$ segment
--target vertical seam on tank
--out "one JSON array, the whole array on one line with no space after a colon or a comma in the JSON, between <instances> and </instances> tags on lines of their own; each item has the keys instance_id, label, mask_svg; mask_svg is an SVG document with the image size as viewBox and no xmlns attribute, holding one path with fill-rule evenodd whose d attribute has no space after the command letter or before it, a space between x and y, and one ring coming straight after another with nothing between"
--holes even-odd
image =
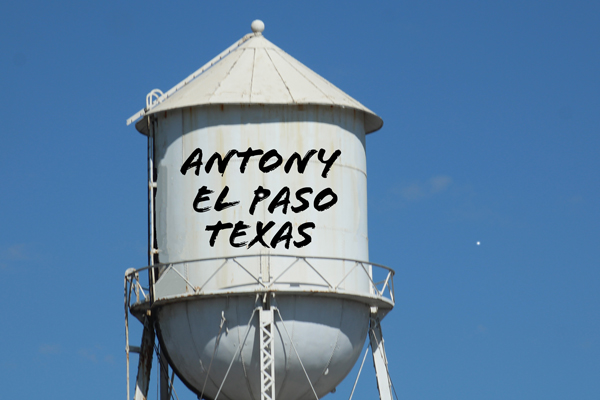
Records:
<instances>
[{"instance_id":1,"label":"vertical seam on tank","mask_svg":"<svg viewBox=\"0 0 600 400\"><path fill-rule=\"evenodd\" d=\"M325 367L322 371L320 376L319 377L313 384L314 385L316 391L316 387L323 378L324 377L324 373L329 367L333 358L341 333L341 329L343 318L345 301L341 300L342 304L341 307L342 309L340 314L340 318L338 326L338 330L335 341L334 346L328 361Z\"/></svg>"},{"instance_id":2,"label":"vertical seam on tank","mask_svg":"<svg viewBox=\"0 0 600 400\"><path fill-rule=\"evenodd\" d=\"M192 331L190 322L189 317L189 303L191 302L185 302L185 307L186 319L188 327L188 331L192 339L192 342L194 346L194 351L199 362L202 368L203 370L204 368L202 363L201 365L201 358L198 352L198 349L196 343L194 339L194 335Z\"/></svg>"},{"instance_id":3,"label":"vertical seam on tank","mask_svg":"<svg viewBox=\"0 0 600 400\"><path fill-rule=\"evenodd\" d=\"M289 367L289 362L290 356L289 358L290 351L285 349L285 342L284 337L279 329L276 330L282 339L282 348L284 352L285 357L284 370L284 375L281 381L279 392L278 393L276 389L276 398L278 397L280 392L283 391L288 377ZM294 314L292 320L291 318L292 324L296 317L295 309L296 301L296 296L291 296L287 298L292 298L294 302L293 307L289 308L294 310ZM281 308L277 305L279 312L280 319L282 326L284 323L283 319L281 317ZM291 328L292 333L290 336L290 341L293 336L293 324ZM277 381L277 374L275 380Z\"/></svg>"},{"instance_id":4,"label":"vertical seam on tank","mask_svg":"<svg viewBox=\"0 0 600 400\"><path fill-rule=\"evenodd\" d=\"M279 76L282 82L286 88L291 99L293 103L296 103L296 101L293 96L286 82L283 78L277 67L273 61L270 54L269 53L268 49L265 49L265 51L275 70Z\"/></svg>"},{"instance_id":5,"label":"vertical seam on tank","mask_svg":"<svg viewBox=\"0 0 600 400\"><path fill-rule=\"evenodd\" d=\"M254 76L254 72L256 65L256 49L253 49L253 60L251 77L250 81L250 85L249 102L252 103L253 84Z\"/></svg>"},{"instance_id":6,"label":"vertical seam on tank","mask_svg":"<svg viewBox=\"0 0 600 400\"><path fill-rule=\"evenodd\" d=\"M342 304L339 322L338 331L334 345L333 350L325 368L323 371L323 373L328 369L330 365L334 355L340 338L343 320L345 304L345 300L341 300ZM322 374L320 378L315 383L315 385L319 382L324 375Z\"/></svg>"},{"instance_id":7,"label":"vertical seam on tank","mask_svg":"<svg viewBox=\"0 0 600 400\"><path fill-rule=\"evenodd\" d=\"M293 65L282 57L282 59L286 62L299 74L309 83L325 96L330 102L331 100L332 105L337 105L335 101L330 97L314 83L305 75Z\"/></svg>"},{"instance_id":8,"label":"vertical seam on tank","mask_svg":"<svg viewBox=\"0 0 600 400\"><path fill-rule=\"evenodd\" d=\"M185 147L183 142L186 135L185 136L185 132L184 119L183 112L180 113L181 119L181 132L182 142L182 157L181 164L182 166L185 159L184 151L184 147Z\"/></svg>"},{"instance_id":9,"label":"vertical seam on tank","mask_svg":"<svg viewBox=\"0 0 600 400\"><path fill-rule=\"evenodd\" d=\"M307 68L309 72L313 73L320 79L321 79L324 84L335 90L339 90L348 102L354 104L353 108L355 108L364 113L366 107L356 100L338 88L334 85L328 80L313 71L309 68ZM292 60L297 62L302 65L302 64L292 56L286 53L285 51L281 50L281 52L289 56ZM304 74L303 76L308 79ZM325 97L329 98L328 96Z\"/></svg>"},{"instance_id":10,"label":"vertical seam on tank","mask_svg":"<svg viewBox=\"0 0 600 400\"><path fill-rule=\"evenodd\" d=\"M230 76L231 72L243 54L243 50L242 49L242 54L238 57L227 72L225 76L218 84L210 95L208 99L208 104L212 103L212 98L215 94L217 90L221 87L221 83L223 82ZM237 51L239 50L234 50ZM231 54L234 52L230 53Z\"/></svg>"},{"instance_id":11,"label":"vertical seam on tank","mask_svg":"<svg viewBox=\"0 0 600 400\"><path fill-rule=\"evenodd\" d=\"M195 340L194 335L192 331L190 322L189 317L190 313L189 312L189 307L192 302L188 301L187 303L186 301L186 317L188 324L188 329L192 338L192 341L194 345L194 349L199 363L201 362L201 357L198 351L198 347ZM205 370L208 377L208 379L213 386L218 387L206 370ZM204 368L203 364L200 364L203 370L204 370Z\"/></svg>"},{"instance_id":12,"label":"vertical seam on tank","mask_svg":"<svg viewBox=\"0 0 600 400\"><path fill-rule=\"evenodd\" d=\"M185 158L185 136L182 131L181 142L181 156L180 165L183 165Z\"/></svg>"}]
</instances>

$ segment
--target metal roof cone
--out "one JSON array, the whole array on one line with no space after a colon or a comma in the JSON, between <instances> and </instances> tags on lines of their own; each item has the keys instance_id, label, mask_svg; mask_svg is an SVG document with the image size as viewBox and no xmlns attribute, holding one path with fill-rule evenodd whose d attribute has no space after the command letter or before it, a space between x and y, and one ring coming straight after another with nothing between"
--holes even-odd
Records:
<instances>
[{"instance_id":1,"label":"metal roof cone","mask_svg":"<svg viewBox=\"0 0 600 400\"><path fill-rule=\"evenodd\" d=\"M248 34L185 80L166 93L155 90L148 95L147 107L129 119L129 124L141 116L186 107L221 104L266 105L324 105L355 109L365 113L365 132L370 133L380 129L383 124L382 119L370 110L272 43L263 36L264 24L259 19L252 23L253 33ZM147 133L146 119L142 119L136 126L140 132Z\"/></svg>"}]
</instances>

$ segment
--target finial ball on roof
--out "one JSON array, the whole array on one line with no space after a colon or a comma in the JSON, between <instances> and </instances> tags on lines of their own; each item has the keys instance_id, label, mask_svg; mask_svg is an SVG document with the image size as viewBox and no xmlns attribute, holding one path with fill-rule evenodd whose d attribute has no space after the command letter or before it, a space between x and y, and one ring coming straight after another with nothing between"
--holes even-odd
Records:
<instances>
[{"instance_id":1,"label":"finial ball on roof","mask_svg":"<svg viewBox=\"0 0 600 400\"><path fill-rule=\"evenodd\" d=\"M263 21L256 19L258 20L254 20L251 24L251 28L254 33L262 33L264 30L265 26L263 22Z\"/></svg>"}]
</instances>

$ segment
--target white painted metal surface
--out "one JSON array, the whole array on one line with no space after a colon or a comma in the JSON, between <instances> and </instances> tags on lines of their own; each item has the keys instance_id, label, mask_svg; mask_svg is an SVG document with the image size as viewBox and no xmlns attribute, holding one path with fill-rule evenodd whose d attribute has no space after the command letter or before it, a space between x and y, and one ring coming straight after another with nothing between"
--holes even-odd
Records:
<instances>
[{"instance_id":1,"label":"white painted metal surface","mask_svg":"<svg viewBox=\"0 0 600 400\"><path fill-rule=\"evenodd\" d=\"M272 106L268 107L226 106L214 106L174 111L159 116L155 141L158 173L156 203L156 219L159 259L164 263L215 257L228 257L252 254L287 254L368 260L366 168L362 114L349 109L312 106ZM223 289L249 291L259 287L249 274L241 274L238 265L217 260L203 264L202 268L178 266L178 272L170 271L157 282L156 299L193 294L198 285L205 291ZM179 170L187 158L198 148L202 150L204 167L215 152L224 156L231 150L261 149L265 152L274 149L283 157L282 166L268 173L260 172L261 156L251 157L245 170L241 172L242 157L233 156L222 176L214 165L209 173L203 167L197 176L189 169L184 176ZM354 268L355 264L317 259L314 267L325 272L327 281L339 282L349 273L339 289L369 295L371 289L363 271ZM264 237L270 249L256 242L252 247L232 247L229 239L232 229L219 233L212 248L209 244L212 233L205 228L219 221L234 224L241 220L249 227L237 242L252 242L258 225L273 221L274 225ZM291 269L281 284L284 288L300 286L306 290L318 290L325 286L320 275L303 270ZM299 173L295 164L287 174L283 167L293 153L303 155L312 150L317 151L307 164L304 174ZM329 187L337 196L337 203L325 211L317 211L314 207L315 196ZM267 206L283 187L289 187L292 202L285 213L282 206L270 213ZM292 223L293 239L286 250L284 241L273 246L269 242L287 221ZM201 213L194 211L193 203L202 185L214 191L202 205L212 209ZM314 192L304 197L311 202L308 209L295 213L290 209L301 204L294 195L301 188L311 188ZM214 208L215 201L225 186L230 188L225 201L240 201L236 205L218 212ZM302 242L298 227L312 221L316 227L306 230L312 241L304 247L296 247L293 242ZM326 165L317 159L322 148L326 160L337 150L342 151L325 177L321 176ZM260 187L271 190L270 197L260 202L251 215L255 189ZM259 273L261 266L258 258L243 265ZM269 273L273 278L283 271L284 264L275 264ZM208 280L218 268L219 278ZM181 280L179 274L184 275L193 286Z\"/></svg>"},{"instance_id":2,"label":"white painted metal surface","mask_svg":"<svg viewBox=\"0 0 600 400\"><path fill-rule=\"evenodd\" d=\"M265 27L264 23L260 20L254 20L251 24L251 28L254 33L261 33L263 32Z\"/></svg>"},{"instance_id":3,"label":"white painted metal surface","mask_svg":"<svg viewBox=\"0 0 600 400\"><path fill-rule=\"evenodd\" d=\"M229 297L226 303L202 298L184 303L173 301L198 296L198 291L239 295L264 291L264 286L253 277L260 276L262 282L277 281L269 290L277 292L306 292L309 296L278 297L281 312L292 319L288 330L294 332L295 344L317 393L321 396L331 391L348 372L358 357L367 332L369 305L366 297L362 302L314 296L319 292L372 296L371 271L356 267L355 262L320 259L304 262L268 256L278 254L368 260L365 139L363 113L347 108L312 106L251 106L229 105L179 109L156 115L155 158L158 171L156 202L156 222L159 257L161 263L217 257L213 262L179 264L163 271L155 287L155 299L161 306L157 318L163 345L180 376L199 392L205 379L201 366L213 362L208 382L221 382L233 355L253 306L253 297ZM243 381L247 385L224 385L219 397L240 400L260 397L259 339L255 320L239 360L232 365L228 382ZM289 354L291 343L282 336L282 328L275 346L275 392L277 397L289 400L314 397L299 361ZM231 149L242 152L248 149L275 150L282 158L282 166L266 174L260 168L262 155L250 158L242 173L243 157L232 156L222 175L215 165L206 173L208 158L217 153L224 157ZM274 226L264 237L268 248L259 243L253 246L232 247L229 236L232 230L219 233L212 247L210 243L212 233L205 229L218 221L234 224L240 220L250 228L236 242L251 242L259 223L274 222ZM229 335L219 338L219 349L211 360L217 337L207 326L213 314L219 316L224 311L229 324L240 319L240 325L229 326ZM315 195L328 187L337 195L337 203L327 210L317 211L314 206ZM284 214L284 206L269 212L269 202L283 187L289 187L293 202ZM317 152L308 162L303 173L299 173L296 164L286 173L284 165L295 152L303 156L312 150ZM308 209L294 214L290 207L301 204L293 194L305 187L313 188ZM214 191L203 205L212 208L205 212L194 211L193 203L202 185ZM274 233L291 221L293 237L287 249L284 242L272 244ZM181 172L181 167L196 149L202 149L202 164L196 177L194 168ZM315 228L308 231L313 241L303 248L293 245L303 239L298 233L298 227L307 222L314 222ZM225 202L240 201L235 205L216 212L215 200L226 185L229 189ZM250 209L258 187L271 190L270 198L260 202L252 213ZM322 160L328 160L338 149L341 153L324 177L325 164L318 157L322 148ZM208 384L204 392L214 398L218 386ZM232 257L257 255L235 262ZM192 339L197 351L188 351ZM235 304L235 312L227 307Z\"/></svg>"},{"instance_id":4,"label":"white painted metal surface","mask_svg":"<svg viewBox=\"0 0 600 400\"><path fill-rule=\"evenodd\" d=\"M298 400L320 398L333 390L349 372L359 356L368 331L372 306L382 309L382 315L393 307L393 271L384 271L383 284L374 282L372 265L368 263L367 198L365 135L382 127L381 118L262 37L264 24L253 22L252 31L215 60L166 93L154 91L148 96L146 108L129 120L145 115L135 127L149 135L152 151L148 158L157 170L157 179L149 178L151 191L156 186L156 197L150 199L151 236L151 255L158 254L160 274L152 289L152 315L161 347L178 376L198 395L213 399L236 400L275 399ZM209 162L210 157L228 158L227 163ZM215 235L218 223L231 224ZM259 192L268 193L265 200L258 197ZM303 168L299 159L307 160Z\"/></svg>"},{"instance_id":5,"label":"white painted metal surface","mask_svg":"<svg viewBox=\"0 0 600 400\"><path fill-rule=\"evenodd\" d=\"M369 133L380 129L383 123L380 117L269 41L259 31L246 36L225 52L216 61L211 61L210 67L204 67L158 99L154 105L132 116L127 122L130 123L143 115L159 113L163 111L198 106L215 104L298 105L325 105L352 109L364 112L364 131ZM140 131L147 134L146 122L143 118L137 126Z\"/></svg>"},{"instance_id":6,"label":"white painted metal surface","mask_svg":"<svg viewBox=\"0 0 600 400\"><path fill-rule=\"evenodd\" d=\"M259 324L257 312L253 316L249 331L246 326L255 306L255 297L234 296L175 303L158 310L161 339L179 376L200 394L210 366L210 374L203 393L210 398L214 398L227 373L231 361L235 359L224 383L219 399L243 400L261 397ZM349 372L360 355L367 333L369 314L369 306L349 300L311 296L276 296L276 305L282 315L275 317L274 377L276 397L280 399L316 399L311 388L312 383L318 396L322 397L333 390ZM222 311L226 317L225 327L219 335L219 327ZM308 380L303 370L307 372Z\"/></svg>"}]
</instances>

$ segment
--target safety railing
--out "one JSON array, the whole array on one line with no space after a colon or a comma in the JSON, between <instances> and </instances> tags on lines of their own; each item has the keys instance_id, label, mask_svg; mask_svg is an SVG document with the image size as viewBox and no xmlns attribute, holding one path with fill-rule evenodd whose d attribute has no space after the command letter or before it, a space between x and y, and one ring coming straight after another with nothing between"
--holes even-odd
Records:
<instances>
[{"instance_id":1,"label":"safety railing","mask_svg":"<svg viewBox=\"0 0 600 400\"><path fill-rule=\"evenodd\" d=\"M151 301L150 295L148 287L144 288L141 283L139 273L140 271L150 269L147 267L137 270L133 268L129 268L125 273L125 290L124 294L126 307L138 303L142 303Z\"/></svg>"},{"instance_id":2,"label":"safety railing","mask_svg":"<svg viewBox=\"0 0 600 400\"><path fill-rule=\"evenodd\" d=\"M293 275L294 269L302 269L314 272L313 279L308 286L311 292L319 292L352 295L372 298L393 305L395 301L394 294L394 270L383 265L359 260L327 257L316 257L267 254L269 255L246 255L189 260L148 266L138 269L128 269L125 275L125 289L126 303L130 306L143 303L151 304L157 299L152 296L156 291L150 290L151 282L145 288L140 281L140 275L150 276L141 272L155 268L160 272L158 282L165 277L176 278L187 290L180 295L217 295L225 292L232 293L229 289L216 287L215 282L226 269L228 273L243 274L246 279L246 289L236 286L235 292L274 292L285 291L283 283L290 283L289 277ZM368 289L359 291L346 290L345 285L351 278L355 280L357 276L368 285ZM278 268L269 269L266 273L264 268L257 268L257 259L260 264L264 258L271 264L277 264ZM193 274L194 269L206 267L209 263L211 273L200 277ZM338 271L331 271L336 265L345 269ZM275 270L276 274L271 275Z\"/></svg>"}]
</instances>

